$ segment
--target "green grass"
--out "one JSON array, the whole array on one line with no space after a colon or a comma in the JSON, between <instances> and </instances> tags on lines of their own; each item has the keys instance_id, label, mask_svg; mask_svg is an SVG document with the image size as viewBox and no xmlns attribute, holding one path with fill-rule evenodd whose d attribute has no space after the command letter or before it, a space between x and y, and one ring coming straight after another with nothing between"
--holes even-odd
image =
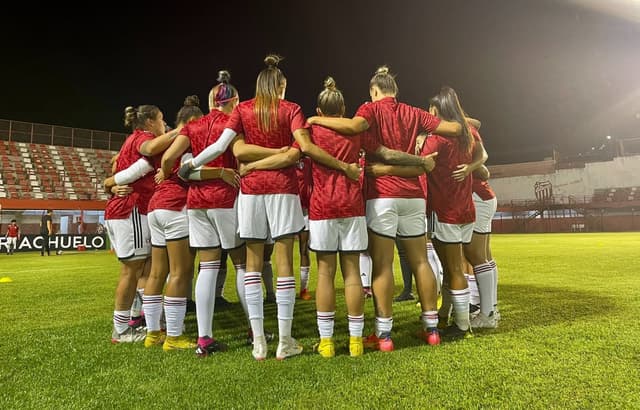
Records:
<instances>
[{"instance_id":1,"label":"green grass","mask_svg":"<svg viewBox=\"0 0 640 410\"><path fill-rule=\"evenodd\" d=\"M229 352L198 360L192 351L165 353L159 348L146 350L142 345L110 345L111 322L118 264L114 256L102 251L43 257L36 254L0 255L0 277L9 276L14 282L0 284L0 408L399 408L640 408L640 325L640 280L639 275L640 233L608 234L495 235L492 248L500 270L499 296L502 320L497 330L477 332L475 338L430 348L415 337L419 312L413 303L394 304L394 339L397 350L392 353L371 352L358 359L347 357L346 316L343 296L338 298L336 332L339 348L335 359L327 360L310 351L317 336L314 301L296 301L293 335L305 345L306 354L280 363L274 359L275 344L271 344L267 362L255 363L245 342L246 322L239 306L216 314L214 328L217 337L231 346ZM266 328L277 330L275 306L266 305ZM372 330L372 305L367 301L365 332ZM196 336L195 316L187 316L187 333ZM227 286L226 297L235 301L234 286ZM397 291L402 282L396 268ZM231 268L227 284L234 284Z\"/></svg>"}]
</instances>

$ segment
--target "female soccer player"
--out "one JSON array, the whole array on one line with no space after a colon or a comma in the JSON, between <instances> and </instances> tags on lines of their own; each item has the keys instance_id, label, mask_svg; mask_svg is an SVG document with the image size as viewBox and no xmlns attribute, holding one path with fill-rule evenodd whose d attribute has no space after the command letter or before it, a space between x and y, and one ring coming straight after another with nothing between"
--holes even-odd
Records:
<instances>
[{"instance_id":1,"label":"female soccer player","mask_svg":"<svg viewBox=\"0 0 640 410\"><path fill-rule=\"evenodd\" d=\"M106 179L104 183L105 187L130 184L133 189L133 195L113 196L108 200L105 210L105 225L117 257L121 263L121 273L115 296L114 325L112 336L112 343L143 341L145 334L143 327L134 328L129 326L130 311L136 290L136 282L143 272L146 260L150 253L150 234L147 219L147 208L154 189L152 168L146 157L162 152L177 134L176 130L165 133L165 125L162 112L155 105L142 105L136 108L128 106L125 110L124 126L132 128L133 133L127 137L119 153L115 166L116 174Z\"/></svg>"},{"instance_id":2,"label":"female soccer player","mask_svg":"<svg viewBox=\"0 0 640 410\"><path fill-rule=\"evenodd\" d=\"M470 336L469 319L469 291L467 282L462 272L462 244L468 244L471 240L475 211L473 204L470 178L455 179L459 164L469 164L473 161L474 139L470 129L467 125L457 95L451 87L443 87L438 95L430 100L430 112L443 120L456 121L465 124L462 135L457 138L445 138L437 134L437 131L426 139L423 149L423 155L438 151L438 164L428 176L428 200L429 222L432 227L433 242L444 269L444 282L448 286L442 291L449 294L453 306L455 323L445 329L444 337L452 339ZM448 316L448 312L441 316Z\"/></svg>"},{"instance_id":3,"label":"female soccer player","mask_svg":"<svg viewBox=\"0 0 640 410\"><path fill-rule=\"evenodd\" d=\"M376 309L376 333L367 338L366 345L385 351L392 351L394 347L391 337L392 324L393 272L394 244L397 235L402 240L414 275L422 309L422 319L426 342L438 345L440 338L437 330L436 293L436 284L425 254L425 206L424 193L416 177L389 176L371 177L368 182L366 211L369 234L369 251L373 264L373 291ZM433 156L422 157L398 162L394 157L385 157L383 147L401 151L405 157L413 157L417 135L421 132L436 132L447 135L458 135L463 127L459 122L443 121L423 110L398 102L395 97L398 92L398 87L388 68L384 66L379 68L370 80L369 89L372 102L361 105L353 119L329 117L311 117L307 122L331 128L342 134L351 135L369 130L374 144L364 143L367 154L377 154L387 163L397 163L401 165L421 165L428 173L434 166Z\"/></svg>"},{"instance_id":4,"label":"female soccer player","mask_svg":"<svg viewBox=\"0 0 640 410\"><path fill-rule=\"evenodd\" d=\"M279 331L279 342L276 354L276 359L284 359L301 353L302 347L291 336L291 328L295 299L295 281L293 275L293 238L304 226L294 167L288 167L284 169L252 172L241 179L241 190L238 202L239 234L241 238L247 240L247 256L245 280L245 293L254 340L253 356L257 360L264 360L268 354L263 325L263 302L261 276L263 261L264 241L270 236L276 241L274 246L277 274L276 296L278 307ZM257 77L255 98L241 103L235 108L220 138L192 160L185 163L181 170L182 177L193 169L215 158L225 150L234 138L233 153L242 162L258 160L265 156L247 152L247 143L270 149L275 149L291 146L292 134L305 154L330 167L341 170L357 180L358 174L357 164L348 164L337 160L311 143L300 107L296 104L285 100L286 78L278 66L281 57L270 55L265 58L266 67Z\"/></svg>"}]
</instances>

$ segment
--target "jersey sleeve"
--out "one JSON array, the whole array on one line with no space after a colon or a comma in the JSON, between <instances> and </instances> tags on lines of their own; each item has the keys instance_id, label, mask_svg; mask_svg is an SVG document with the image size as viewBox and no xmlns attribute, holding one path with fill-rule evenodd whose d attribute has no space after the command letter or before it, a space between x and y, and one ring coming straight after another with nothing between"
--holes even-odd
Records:
<instances>
[{"instance_id":1,"label":"jersey sleeve","mask_svg":"<svg viewBox=\"0 0 640 410\"><path fill-rule=\"evenodd\" d=\"M364 118L367 122L370 128L374 127L376 124L375 116L372 104L366 103L360 106L357 111L355 115L356 117L360 117Z\"/></svg>"},{"instance_id":2,"label":"jersey sleeve","mask_svg":"<svg viewBox=\"0 0 640 410\"><path fill-rule=\"evenodd\" d=\"M238 134L244 134L244 130L240 113L237 105L232 112L226 124L225 128L231 129Z\"/></svg>"},{"instance_id":3,"label":"jersey sleeve","mask_svg":"<svg viewBox=\"0 0 640 410\"><path fill-rule=\"evenodd\" d=\"M290 118L290 129L292 134L299 129L308 128L306 121L299 105L294 105L291 111Z\"/></svg>"},{"instance_id":4,"label":"jersey sleeve","mask_svg":"<svg viewBox=\"0 0 640 410\"><path fill-rule=\"evenodd\" d=\"M432 133L438 127L441 122L439 118L424 110L418 109L420 122L420 127L428 133Z\"/></svg>"}]
</instances>

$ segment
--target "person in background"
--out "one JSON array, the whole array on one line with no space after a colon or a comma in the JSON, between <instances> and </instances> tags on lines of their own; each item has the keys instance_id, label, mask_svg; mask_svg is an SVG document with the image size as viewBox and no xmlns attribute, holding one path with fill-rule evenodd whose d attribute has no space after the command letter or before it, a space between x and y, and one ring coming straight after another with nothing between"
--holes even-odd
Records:
<instances>
[{"instance_id":1,"label":"person in background","mask_svg":"<svg viewBox=\"0 0 640 410\"><path fill-rule=\"evenodd\" d=\"M42 237L42 241L41 256L45 256L44 255L45 250L49 257L50 255L49 236L53 234L52 217L52 209L48 209L42 216L40 224L40 233Z\"/></svg>"},{"instance_id":2,"label":"person in background","mask_svg":"<svg viewBox=\"0 0 640 410\"><path fill-rule=\"evenodd\" d=\"M7 255L12 255L17 247L17 243L20 238L20 230L15 219L12 219L10 224L7 229L7 232L5 236L7 239L6 245L7 249Z\"/></svg>"}]
</instances>

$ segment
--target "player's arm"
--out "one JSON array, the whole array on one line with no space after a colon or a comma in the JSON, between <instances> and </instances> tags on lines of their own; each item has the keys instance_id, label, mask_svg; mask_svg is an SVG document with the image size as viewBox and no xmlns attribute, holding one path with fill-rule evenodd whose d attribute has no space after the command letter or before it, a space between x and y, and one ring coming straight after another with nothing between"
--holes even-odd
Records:
<instances>
[{"instance_id":1,"label":"player's arm","mask_svg":"<svg viewBox=\"0 0 640 410\"><path fill-rule=\"evenodd\" d=\"M425 173L425 169L421 166L411 166L393 165L378 163L373 163L366 166L365 169L365 173L370 176L376 177L387 176L396 176L406 178L410 178L419 176Z\"/></svg>"},{"instance_id":2,"label":"player's arm","mask_svg":"<svg viewBox=\"0 0 640 410\"><path fill-rule=\"evenodd\" d=\"M304 128L301 128L294 131L293 135L303 154L311 158L315 161L327 167L338 170L345 173L349 178L357 181L359 179L360 171L358 164L349 164L337 159L329 154L321 148L314 144L311 140L308 130Z\"/></svg>"},{"instance_id":3,"label":"player's arm","mask_svg":"<svg viewBox=\"0 0 640 410\"><path fill-rule=\"evenodd\" d=\"M307 119L307 122L312 125L316 124L333 130L344 135L355 135L364 132L369 128L369 124L365 118L358 116L351 118L334 117L314 116Z\"/></svg>"},{"instance_id":4,"label":"player's arm","mask_svg":"<svg viewBox=\"0 0 640 410\"><path fill-rule=\"evenodd\" d=\"M279 153L262 159L260 160L247 163L240 163L240 175L244 176L253 171L260 170L272 170L285 168L293 165L299 160L301 153L299 149L295 148L291 148L283 153Z\"/></svg>"},{"instance_id":5,"label":"player's arm","mask_svg":"<svg viewBox=\"0 0 640 410\"><path fill-rule=\"evenodd\" d=\"M182 127L177 128L143 143L139 149L139 153L145 156L153 156L157 155L166 150L179 134Z\"/></svg>"},{"instance_id":6,"label":"player's arm","mask_svg":"<svg viewBox=\"0 0 640 410\"><path fill-rule=\"evenodd\" d=\"M278 154L288 151L289 147L277 148L269 148L251 144L247 144L243 134L238 134L232 145L232 151L235 157L241 162L251 162L256 161Z\"/></svg>"},{"instance_id":7,"label":"player's arm","mask_svg":"<svg viewBox=\"0 0 640 410\"><path fill-rule=\"evenodd\" d=\"M164 175L166 176L170 175L173 167L178 158L190 147L190 141L188 137L184 135L180 134L175 139L171 145L167 148L163 155L161 159L161 169Z\"/></svg>"},{"instance_id":8,"label":"player's arm","mask_svg":"<svg viewBox=\"0 0 640 410\"><path fill-rule=\"evenodd\" d=\"M464 180L468 175L476 170L485 163L488 158L488 155L481 142L475 141L473 150L473 154L472 161L468 164L459 164L456 170L452 173L452 177L459 182Z\"/></svg>"},{"instance_id":9,"label":"player's arm","mask_svg":"<svg viewBox=\"0 0 640 410\"><path fill-rule=\"evenodd\" d=\"M53 231L52 227L52 223L51 219L47 219L47 223L48 235L52 235Z\"/></svg>"},{"instance_id":10,"label":"player's arm","mask_svg":"<svg viewBox=\"0 0 640 410\"><path fill-rule=\"evenodd\" d=\"M409 154L401 151L390 149L381 145L376 149L376 155L380 157L385 163L392 165L396 165L419 166L423 168L425 172L430 172L435 166L435 158L437 155L437 151L428 155L422 156Z\"/></svg>"},{"instance_id":11,"label":"player's arm","mask_svg":"<svg viewBox=\"0 0 640 410\"><path fill-rule=\"evenodd\" d=\"M153 170L153 168L146 158L140 158L129 167L104 180L103 185L108 193L114 185L127 185L136 181Z\"/></svg>"},{"instance_id":12,"label":"player's arm","mask_svg":"<svg viewBox=\"0 0 640 410\"><path fill-rule=\"evenodd\" d=\"M490 177L490 172L486 166L485 165L481 165L480 167L473 172L473 177L481 180L484 181L488 180Z\"/></svg>"}]
</instances>

